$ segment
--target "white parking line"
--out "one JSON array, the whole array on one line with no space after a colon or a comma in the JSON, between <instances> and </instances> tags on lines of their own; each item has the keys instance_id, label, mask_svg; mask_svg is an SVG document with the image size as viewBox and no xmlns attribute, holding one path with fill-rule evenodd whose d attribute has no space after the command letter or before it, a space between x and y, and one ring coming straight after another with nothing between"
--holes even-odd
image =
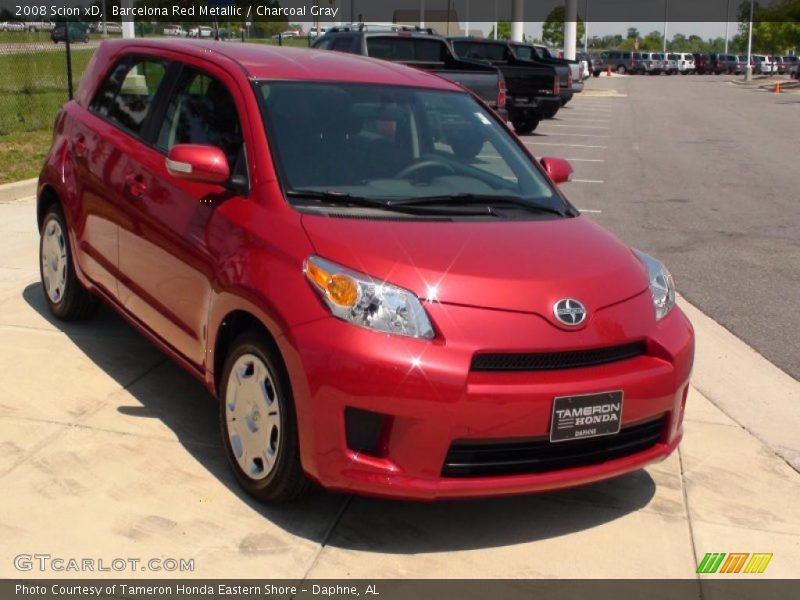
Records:
<instances>
[{"instance_id":1,"label":"white parking line","mask_svg":"<svg viewBox=\"0 0 800 600\"><path fill-rule=\"evenodd\" d=\"M571 128L592 129L602 129L607 130L611 128L607 126L581 125L557 124L548 122L543 124L544 125L552 127L567 127Z\"/></svg>"},{"instance_id":2,"label":"white parking line","mask_svg":"<svg viewBox=\"0 0 800 600\"><path fill-rule=\"evenodd\" d=\"M572 133L570 132L553 132L552 136L553 135L564 136L584 137L603 138L608 138L611 137L607 135L595 134Z\"/></svg>"},{"instance_id":3,"label":"white parking line","mask_svg":"<svg viewBox=\"0 0 800 600\"><path fill-rule=\"evenodd\" d=\"M587 162L602 163L606 161L603 159L597 159L577 158L566 158L564 159L569 161L576 162Z\"/></svg>"},{"instance_id":4,"label":"white parking line","mask_svg":"<svg viewBox=\"0 0 800 600\"><path fill-rule=\"evenodd\" d=\"M595 145L573 144L560 143L550 142L528 142L526 141L522 143L526 145L541 146L550 146L571 147L582 148L603 149L607 149L607 146L601 145Z\"/></svg>"},{"instance_id":5,"label":"white parking line","mask_svg":"<svg viewBox=\"0 0 800 600\"><path fill-rule=\"evenodd\" d=\"M593 183L602 184L605 182L602 180L597 180L577 179L572 179L569 181L573 182L582 183Z\"/></svg>"},{"instance_id":6,"label":"white parking line","mask_svg":"<svg viewBox=\"0 0 800 600\"><path fill-rule=\"evenodd\" d=\"M601 118L591 117L573 117L571 116L566 119L558 118L552 120L557 122L564 121L586 121L600 123L606 123L610 120Z\"/></svg>"}]
</instances>

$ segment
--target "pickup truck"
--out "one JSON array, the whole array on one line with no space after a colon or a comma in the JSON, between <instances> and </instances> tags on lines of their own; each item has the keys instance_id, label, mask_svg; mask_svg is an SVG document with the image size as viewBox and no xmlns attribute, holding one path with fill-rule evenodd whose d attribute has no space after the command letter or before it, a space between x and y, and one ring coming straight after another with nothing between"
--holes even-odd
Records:
<instances>
[{"instance_id":1,"label":"pickup truck","mask_svg":"<svg viewBox=\"0 0 800 600\"><path fill-rule=\"evenodd\" d=\"M566 59L555 55L550 49L545 46L539 45L532 45L536 52L538 61L548 64L565 66L569 68L572 77L570 87L573 93L579 93L583 91L584 84L580 75L580 65L579 61ZM523 52L518 47L518 53Z\"/></svg>"},{"instance_id":2,"label":"pickup truck","mask_svg":"<svg viewBox=\"0 0 800 600\"><path fill-rule=\"evenodd\" d=\"M472 92L499 114L504 121L508 120L509 115L505 108L506 98L506 83L499 69L480 62L459 59L453 52L446 38L435 35L429 30L399 26L388 28L383 26L372 31L367 24L355 26L330 27L314 44L312 48L358 54L400 63L433 73L458 84Z\"/></svg>"},{"instance_id":3,"label":"pickup truck","mask_svg":"<svg viewBox=\"0 0 800 600\"><path fill-rule=\"evenodd\" d=\"M557 113L561 106L560 94L561 90L560 74L556 67L518 58L512 48L512 44L506 41L474 38L450 38L455 52L461 58L483 61L500 69L506 81L507 107L511 121L516 131L523 134L533 132L541 119L552 118ZM565 83L570 79L568 68L562 66Z\"/></svg>"}]
</instances>

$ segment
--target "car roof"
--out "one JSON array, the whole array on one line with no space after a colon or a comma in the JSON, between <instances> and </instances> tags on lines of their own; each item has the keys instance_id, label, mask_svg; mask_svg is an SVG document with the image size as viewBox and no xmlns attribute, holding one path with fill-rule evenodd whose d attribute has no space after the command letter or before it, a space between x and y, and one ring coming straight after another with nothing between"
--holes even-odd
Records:
<instances>
[{"instance_id":1,"label":"car roof","mask_svg":"<svg viewBox=\"0 0 800 600\"><path fill-rule=\"evenodd\" d=\"M215 54L221 57L220 62L224 64L227 59L236 63L248 77L256 79L291 79L296 80L358 82L419 87L463 91L461 87L441 77L399 64L341 52L210 40L153 40L131 39L127 40L109 40L102 43L112 46L114 51L123 52L128 45L131 49L144 47L179 52L201 60L214 61Z\"/></svg>"}]
</instances>

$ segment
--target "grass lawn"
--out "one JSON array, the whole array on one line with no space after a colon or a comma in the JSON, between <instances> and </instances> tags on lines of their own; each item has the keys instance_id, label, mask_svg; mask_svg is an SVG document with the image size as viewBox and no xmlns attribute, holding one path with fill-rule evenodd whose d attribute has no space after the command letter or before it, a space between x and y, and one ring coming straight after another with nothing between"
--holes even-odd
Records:
<instances>
[{"instance_id":1,"label":"grass lawn","mask_svg":"<svg viewBox=\"0 0 800 600\"><path fill-rule=\"evenodd\" d=\"M0 71L3 75L0 79L0 135L18 131L35 131L50 127L60 106L67 100L67 84L65 54L63 51L42 51L33 53L0 55ZM75 88L93 53L93 49L74 49L72 53L73 83Z\"/></svg>"},{"instance_id":2,"label":"grass lawn","mask_svg":"<svg viewBox=\"0 0 800 600\"><path fill-rule=\"evenodd\" d=\"M17 132L4 135L0 135L0 184L35 177L39 175L46 153L49 148L52 138L52 133L49 128L44 130L24 132Z\"/></svg>"}]
</instances>

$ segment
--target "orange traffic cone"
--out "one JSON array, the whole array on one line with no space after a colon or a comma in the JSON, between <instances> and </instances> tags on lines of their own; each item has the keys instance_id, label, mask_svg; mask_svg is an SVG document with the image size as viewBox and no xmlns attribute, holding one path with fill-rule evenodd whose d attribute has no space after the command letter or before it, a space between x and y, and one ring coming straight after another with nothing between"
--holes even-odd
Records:
<instances>
[{"instance_id":1,"label":"orange traffic cone","mask_svg":"<svg viewBox=\"0 0 800 600\"><path fill-rule=\"evenodd\" d=\"M780 82L776 82L774 85L773 89L773 93L781 93L781 84Z\"/></svg>"}]
</instances>

